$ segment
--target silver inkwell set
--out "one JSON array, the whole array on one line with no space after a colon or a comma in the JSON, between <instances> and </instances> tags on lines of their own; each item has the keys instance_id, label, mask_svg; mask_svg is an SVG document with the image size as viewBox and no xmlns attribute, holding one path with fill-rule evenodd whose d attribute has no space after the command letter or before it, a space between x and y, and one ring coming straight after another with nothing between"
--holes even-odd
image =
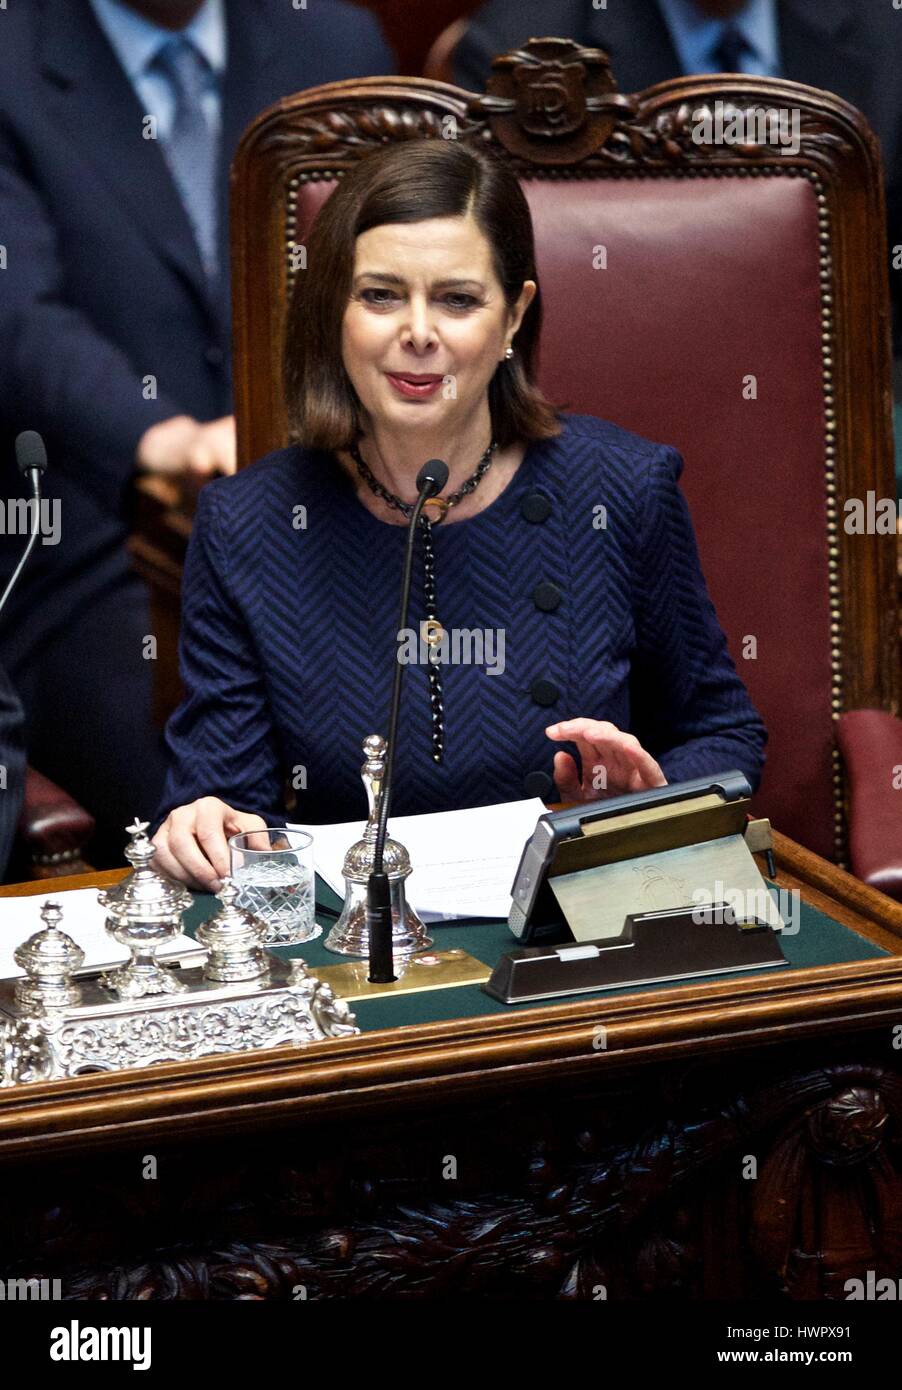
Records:
<instances>
[{"instance_id":1,"label":"silver inkwell set","mask_svg":"<svg viewBox=\"0 0 902 1390\"><path fill-rule=\"evenodd\" d=\"M201 950L186 951L184 961L158 959L158 953L182 933L182 914L192 905L192 894L152 867L156 849L147 836L148 821L128 826L131 839L125 852L133 870L118 886L98 892L98 901L107 911L106 932L130 953L126 963L100 971L83 969L84 952L64 929L62 903L47 900L39 911L44 926L15 950L14 959L25 975L0 981L0 1086L140 1067L156 1063L347 1036L359 1032L347 1003L335 997L330 986L309 973L303 959L282 960L264 948L265 924L237 905L238 889L226 878L219 894L220 910L196 930Z\"/></svg>"}]
</instances>

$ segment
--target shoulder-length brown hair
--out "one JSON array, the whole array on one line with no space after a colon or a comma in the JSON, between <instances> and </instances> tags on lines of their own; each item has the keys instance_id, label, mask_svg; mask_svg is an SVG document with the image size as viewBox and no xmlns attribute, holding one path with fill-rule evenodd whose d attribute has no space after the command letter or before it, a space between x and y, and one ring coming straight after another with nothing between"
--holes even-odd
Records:
<instances>
[{"instance_id":1,"label":"shoulder-length brown hair","mask_svg":"<svg viewBox=\"0 0 902 1390\"><path fill-rule=\"evenodd\" d=\"M537 282L532 221L527 201L512 169L489 152L456 140L419 138L378 149L343 176L315 219L307 244L307 269L299 270L287 315L284 361L285 392L293 440L305 446L329 450L345 448L363 432L362 406L343 365L341 346L343 318L352 288L356 238L370 229L385 224L416 223L431 218L472 215L491 246L494 269L509 309L513 308L527 279ZM514 340L514 357L500 363L489 385L489 405L495 438L502 449L515 442L553 437L561 431L556 410L532 381L542 317L541 292L538 288Z\"/></svg>"}]
</instances>

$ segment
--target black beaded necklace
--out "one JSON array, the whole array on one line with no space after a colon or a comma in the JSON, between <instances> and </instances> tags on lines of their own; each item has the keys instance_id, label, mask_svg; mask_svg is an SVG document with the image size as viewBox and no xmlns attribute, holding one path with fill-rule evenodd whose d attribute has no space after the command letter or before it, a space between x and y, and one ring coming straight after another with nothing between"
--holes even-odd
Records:
<instances>
[{"instance_id":1,"label":"black beaded necklace","mask_svg":"<svg viewBox=\"0 0 902 1390\"><path fill-rule=\"evenodd\" d=\"M474 491L492 463L497 444L493 438L471 477L454 493L446 499L438 497L430 499L425 505L437 509L437 516L429 519L422 511L419 521L423 539L424 599L427 617L422 625L429 650L427 672L429 682L432 725L433 760L437 765L443 762L444 734L442 687L439 660L441 643L445 634L437 614L434 555L432 544L432 526L442 521L448 510ZM371 491L406 516L412 515L414 504L405 502L387 489L377 480L361 456L355 442L348 447L359 473Z\"/></svg>"}]
</instances>

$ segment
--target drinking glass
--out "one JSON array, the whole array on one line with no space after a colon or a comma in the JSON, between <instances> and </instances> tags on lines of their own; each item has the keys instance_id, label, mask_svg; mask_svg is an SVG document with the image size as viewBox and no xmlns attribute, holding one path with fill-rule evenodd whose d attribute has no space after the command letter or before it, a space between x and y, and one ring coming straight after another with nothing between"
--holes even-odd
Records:
<instances>
[{"instance_id":1,"label":"drinking glass","mask_svg":"<svg viewBox=\"0 0 902 1390\"><path fill-rule=\"evenodd\" d=\"M309 941L320 935L323 929L315 923L315 880L312 837L309 833L284 827L275 827L236 834L229 838L232 878L238 891L238 904L261 919L266 928L265 945L293 945Z\"/></svg>"}]
</instances>

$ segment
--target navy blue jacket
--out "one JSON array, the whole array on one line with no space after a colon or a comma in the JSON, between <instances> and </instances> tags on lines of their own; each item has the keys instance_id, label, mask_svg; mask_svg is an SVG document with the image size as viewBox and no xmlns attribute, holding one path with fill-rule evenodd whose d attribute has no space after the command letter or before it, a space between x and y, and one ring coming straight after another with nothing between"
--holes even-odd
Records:
<instances>
[{"instance_id":1,"label":"navy blue jacket","mask_svg":"<svg viewBox=\"0 0 902 1390\"><path fill-rule=\"evenodd\" d=\"M683 466L679 454L591 416L569 415L558 438L531 445L512 481L495 501L475 517L433 528L437 611L446 630L495 635L459 642L460 663L442 665L446 735L444 764L433 764L427 666L413 663L406 668L392 810L400 814L473 806L538 794L552 799L554 744L543 731L553 721L582 716L606 720L636 734L672 782L738 768L758 787L766 732L731 659L702 575L688 509L677 482ZM297 797L296 819L318 823L364 817L365 798L359 772L365 735L386 734L405 528L380 521L358 501L352 483L329 453L292 447L266 457L235 476L213 481L202 491L185 569L180 657L186 695L165 732L172 765L153 830L172 809L207 794L284 824L283 786L287 779ZM410 628L424 617L421 561L415 561Z\"/></svg>"},{"instance_id":2,"label":"navy blue jacket","mask_svg":"<svg viewBox=\"0 0 902 1390\"><path fill-rule=\"evenodd\" d=\"M27 427L45 434L52 466L45 483L48 496L61 498L62 540L58 546L39 545L4 620L3 652L11 663L28 659L59 625L123 574L135 448L147 427L181 412L209 421L231 411L228 286L225 279L211 292L206 285L194 237L157 141L142 138L142 106L86 0L18 0L0 14L0 244L6 248L7 269L0 271L0 447L6 496L28 495L11 463L11 436ZM261 110L283 96L330 80L393 73L397 63L373 15L340 0L316 0L303 12L282 0L227 0L228 64L223 97L221 264L227 265L227 170L242 131ZM0 536L0 573L8 573L23 545ZM147 377L156 378L156 399L148 399Z\"/></svg>"}]
</instances>

